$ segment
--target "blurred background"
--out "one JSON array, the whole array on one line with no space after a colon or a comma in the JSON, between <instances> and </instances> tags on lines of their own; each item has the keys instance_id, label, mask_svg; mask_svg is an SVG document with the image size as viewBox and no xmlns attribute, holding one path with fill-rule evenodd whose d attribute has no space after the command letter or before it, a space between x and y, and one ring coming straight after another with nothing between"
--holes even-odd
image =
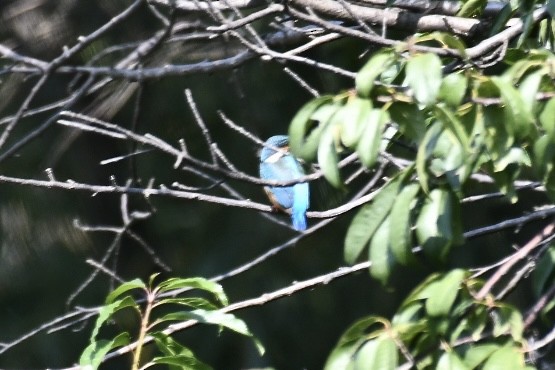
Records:
<instances>
[{"instance_id":1,"label":"blurred background","mask_svg":"<svg viewBox=\"0 0 555 370\"><path fill-rule=\"evenodd\" d=\"M177 147L182 137L192 155L207 161L210 157L200 130L185 99L184 90L189 89L214 140L237 168L256 177L258 172L257 146L221 122L217 110L263 140L272 135L286 133L292 117L312 96L283 70L287 66L322 94L335 93L354 86L350 78L299 64L268 61L255 57L235 68L136 81L96 79L96 84L70 108L140 133L150 133ZM120 196L0 183L0 343L10 343L53 319L72 311L76 306L93 307L101 304L112 286L108 276L101 274L69 303L72 296L94 270L85 260L100 261L114 240L114 232L83 230L74 225L121 227ZM175 338L195 351L199 358L217 369L272 367L279 369L320 369L342 332L354 321L368 314L391 316L406 293L437 266L420 265L396 272L390 288L381 286L364 271L268 304L237 312L267 349L261 358L249 339L202 325L178 334ZM152 248L161 264L130 237L124 237L107 265L125 280L148 277L158 271L165 277L217 276L234 268L293 238L297 233L265 219L257 211L181 199L129 196L129 210L152 212L149 218L133 223L131 230ZM101 165L101 161L145 149L134 144L53 124L0 163L1 175L46 180L48 167L59 181L70 179L89 184L110 185L112 176L122 186L128 178L137 186L144 186L153 178L156 185L177 182L191 186L207 186L207 182L173 166L173 158L153 150L120 161ZM20 54L48 62L76 43L78 36L90 34L130 5L131 1L113 0L82 1L74 0L4 0L0 2L0 43ZM343 241L352 211L246 272L221 282L232 303L251 298L343 267ZM50 333L40 332L0 354L0 369L63 368L75 363L88 342L92 326L90 319ZM197 12L178 12L174 15L185 31L173 35L141 61L142 65L188 64L234 55L242 46L219 37L209 42L195 27L209 18ZM127 19L72 57L67 65L116 65L138 45L164 29L163 24L144 3ZM507 246L525 239L541 225L525 226L517 237L511 232L494 234L471 241L453 252L445 267L487 265L507 252ZM0 121L4 128L23 103L40 76L32 73L10 73L13 61L0 58ZM466 230L518 215L545 201L540 194L524 191L516 208L501 198L465 207L464 220ZM372 50L364 43L350 39L338 39L305 52L304 56L356 72ZM86 76L53 73L28 106L33 109L65 99L86 83ZM311 210L325 210L339 205L357 190L357 183L345 190L334 190L320 180L312 183ZM21 118L2 149L7 150L52 118L59 108ZM260 186L222 179L249 200L267 202ZM107 369L125 369L131 357L125 356L102 365ZM123 318L115 325L130 330L136 326L131 318ZM516 301L526 302L529 292L521 291L513 296ZM253 24L261 34L276 32L265 25ZM123 47L95 59L100 53L115 44ZM225 195L217 186L204 193ZM158 10L169 17L167 9ZM196 34L199 39L183 37ZM287 216L276 216L287 222Z\"/></svg>"}]
</instances>

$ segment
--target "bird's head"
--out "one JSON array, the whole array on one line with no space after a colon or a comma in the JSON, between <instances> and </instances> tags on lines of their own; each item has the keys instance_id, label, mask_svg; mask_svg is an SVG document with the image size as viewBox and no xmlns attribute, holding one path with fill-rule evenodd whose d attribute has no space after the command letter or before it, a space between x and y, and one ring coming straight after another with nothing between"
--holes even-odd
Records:
<instances>
[{"instance_id":1,"label":"bird's head","mask_svg":"<svg viewBox=\"0 0 555 370\"><path fill-rule=\"evenodd\" d=\"M261 162L270 163L274 163L288 153L289 146L288 136L284 135L278 135L268 138L264 144L265 145L262 149L259 154ZM275 149L280 149L279 151Z\"/></svg>"}]
</instances>

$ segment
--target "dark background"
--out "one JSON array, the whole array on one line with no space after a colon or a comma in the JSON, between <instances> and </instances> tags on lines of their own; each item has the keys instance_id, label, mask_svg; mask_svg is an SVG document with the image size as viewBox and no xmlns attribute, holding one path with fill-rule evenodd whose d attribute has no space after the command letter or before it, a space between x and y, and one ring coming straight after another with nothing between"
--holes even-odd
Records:
<instances>
[{"instance_id":1,"label":"dark background","mask_svg":"<svg viewBox=\"0 0 555 370\"><path fill-rule=\"evenodd\" d=\"M85 259L100 260L115 236L105 232L84 232L72 227L75 219L86 225L121 226L120 196L0 184L0 342L7 343L78 306L99 306L112 285L104 274L100 276L67 307L66 300L92 272ZM454 251L445 266L422 265L399 270L388 287L383 287L363 272L270 303L236 312L266 347L267 353L261 358L248 338L202 325L176 335L176 339L194 350L198 357L219 370L270 366L279 369L320 369L342 332L354 321L368 314L391 316L402 299L431 269L487 265L508 252L509 245L523 240L540 225L533 225L518 234L499 233L469 242ZM102 92L83 99L75 110L88 112L141 133L151 133L172 144L184 137L190 152L203 159L209 158L199 129L184 98L184 89L189 88L215 141L237 167L253 175L257 175L257 146L223 124L216 114L218 110L260 138L286 133L293 114L312 97L285 73L279 61L265 62L256 58L238 68L226 71L144 81L137 127L132 127L135 98L119 102L110 94L122 87L114 82ZM141 236L172 271L162 273L162 277L214 276L229 271L295 236L295 232L270 222L255 211L179 199L152 197L148 203L142 197L130 196L130 209L154 212L150 218L133 224L132 231ZM89 133L77 133L55 125L0 166L2 175L47 179L45 169L51 167L57 179L109 185L112 174L120 185L131 178L143 185L151 178L168 186L175 181L189 185L204 185L189 173L173 168L173 158L152 151L124 161L102 166L98 162L136 149L128 143ZM64 45L73 45L77 36L92 32L129 4L124 1L5 1L0 2L0 41L22 54L48 61L60 53ZM221 282L232 303L251 298L333 270L344 265L342 254L345 231L352 216L351 212L250 270ZM92 326L90 320L49 334L40 332L0 356L0 368L58 368L73 365L87 344ZM515 207L504 200L487 201L464 207L464 225L467 230L521 214L545 200L532 192L524 192ZM108 45L147 38L160 27L145 8L79 54L74 63L81 63ZM109 264L123 279L144 278L162 270L136 242L124 237L116 261ZM305 55L355 72L364 63L367 45L350 40L339 40L309 52ZM0 111L2 118L15 113L37 78L6 74L0 77ZM353 86L352 80L293 63L290 67L321 93L335 93ZM193 51L218 46L176 43L160 49L149 59L153 64L165 62L186 63L196 60ZM338 205L357 189L337 191L319 181L312 184L311 210L324 210ZM70 76L54 75L31 104L33 108L66 96ZM50 112L20 121L7 146L49 117ZM266 203L261 187L236 181L225 180L247 198ZM125 368L130 355L105 363L105 369ZM115 326L135 331L131 318L122 318ZM512 296L516 303L528 301L527 292L518 292ZM101 103L115 106L114 114L107 114ZM486 187L470 189L470 194L488 191ZM223 195L215 188L207 193Z\"/></svg>"}]
</instances>

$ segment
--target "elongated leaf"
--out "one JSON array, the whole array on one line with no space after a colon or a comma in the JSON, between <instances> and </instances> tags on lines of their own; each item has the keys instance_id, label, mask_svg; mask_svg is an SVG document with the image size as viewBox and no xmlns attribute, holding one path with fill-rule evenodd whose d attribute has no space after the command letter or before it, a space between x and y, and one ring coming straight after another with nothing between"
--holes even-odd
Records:
<instances>
[{"instance_id":1,"label":"elongated leaf","mask_svg":"<svg viewBox=\"0 0 555 370\"><path fill-rule=\"evenodd\" d=\"M433 289L431 285L430 295L426 302L426 310L428 314L433 317L441 316L445 316L449 314L457 296L459 293L460 285L467 273L461 269L455 269L445 275L445 276L433 283Z\"/></svg>"},{"instance_id":2,"label":"elongated leaf","mask_svg":"<svg viewBox=\"0 0 555 370\"><path fill-rule=\"evenodd\" d=\"M445 352L440 358L437 365L437 369L446 370L470 370L471 368L466 366L460 358L455 352L451 351L452 352Z\"/></svg>"},{"instance_id":3,"label":"elongated leaf","mask_svg":"<svg viewBox=\"0 0 555 370\"><path fill-rule=\"evenodd\" d=\"M402 178L397 177L384 186L376 196L372 202L364 205L358 212L352 220L346 235L344 252L346 262L351 264L355 262L378 228L389 212L397 195L400 183Z\"/></svg>"},{"instance_id":4,"label":"elongated leaf","mask_svg":"<svg viewBox=\"0 0 555 370\"><path fill-rule=\"evenodd\" d=\"M79 365L84 368L92 370L96 370L100 366L108 352L113 349L119 347L126 345L130 342L130 337L128 333L121 333L111 340L100 340L91 342L85 349L79 359Z\"/></svg>"},{"instance_id":5,"label":"elongated leaf","mask_svg":"<svg viewBox=\"0 0 555 370\"><path fill-rule=\"evenodd\" d=\"M525 138L531 133L534 122L534 118L531 112L528 108L518 90L505 80L499 77L492 77L491 80L498 88L502 99L505 105L505 112L504 117L507 125L512 125L516 138Z\"/></svg>"},{"instance_id":6,"label":"elongated leaf","mask_svg":"<svg viewBox=\"0 0 555 370\"><path fill-rule=\"evenodd\" d=\"M199 289L210 293L223 305L228 305L228 299L221 285L217 283L207 279L199 277L192 278L172 278L167 280L163 282L158 285L158 290L161 292L165 292L174 290L179 289L184 289L188 288L193 289Z\"/></svg>"},{"instance_id":7,"label":"elongated leaf","mask_svg":"<svg viewBox=\"0 0 555 370\"><path fill-rule=\"evenodd\" d=\"M183 298L166 298L158 300L157 306L169 304L173 304L185 306L192 308L199 308L209 310L215 310L221 307L217 305L208 300L204 298L198 297L185 297Z\"/></svg>"},{"instance_id":8,"label":"elongated leaf","mask_svg":"<svg viewBox=\"0 0 555 370\"><path fill-rule=\"evenodd\" d=\"M218 325L236 332L243 335L251 338L254 342L261 356L265 351L263 345L252 335L244 321L232 314L216 311L210 311L199 309L191 311L183 311L170 313L162 317L161 320L166 321L174 320L177 321L194 320L200 323Z\"/></svg>"},{"instance_id":9,"label":"elongated leaf","mask_svg":"<svg viewBox=\"0 0 555 370\"><path fill-rule=\"evenodd\" d=\"M472 369L476 368L477 366L481 364L494 352L500 348L500 346L496 344L476 344L469 347L465 353L463 359L465 364Z\"/></svg>"},{"instance_id":10,"label":"elongated leaf","mask_svg":"<svg viewBox=\"0 0 555 370\"><path fill-rule=\"evenodd\" d=\"M501 10L497 15L494 23L490 31L489 30L489 35L490 37L497 34L503 29L510 18L512 17L513 11L510 3L506 3L502 8Z\"/></svg>"},{"instance_id":11,"label":"elongated leaf","mask_svg":"<svg viewBox=\"0 0 555 370\"><path fill-rule=\"evenodd\" d=\"M437 188L431 191L422 208L416 224L416 234L418 241L423 248L424 253L435 260L443 260L447 254L454 239L453 214L451 193L444 189Z\"/></svg>"},{"instance_id":12,"label":"elongated leaf","mask_svg":"<svg viewBox=\"0 0 555 370\"><path fill-rule=\"evenodd\" d=\"M370 99L361 99L357 97L354 97L349 99L342 109L342 113L341 140L346 147L352 148L356 147L361 135L369 120L369 115L373 106Z\"/></svg>"},{"instance_id":13,"label":"elongated leaf","mask_svg":"<svg viewBox=\"0 0 555 370\"><path fill-rule=\"evenodd\" d=\"M341 337L327 359L324 370L346 370L351 363L355 353L362 343L369 338L373 338L377 337L382 333L387 322L385 319L375 316L370 316L359 320L350 327ZM371 331L370 330L375 327L375 330Z\"/></svg>"},{"instance_id":14,"label":"elongated leaf","mask_svg":"<svg viewBox=\"0 0 555 370\"><path fill-rule=\"evenodd\" d=\"M466 93L468 82L466 77L461 74L453 73L446 76L442 81L440 89L438 98L446 102L450 107L456 108L460 105Z\"/></svg>"},{"instance_id":15,"label":"elongated leaf","mask_svg":"<svg viewBox=\"0 0 555 370\"><path fill-rule=\"evenodd\" d=\"M138 305L131 297L127 296L127 297L104 306L100 308L91 336L91 342L93 342L98 334L101 326L107 321L111 318L114 313L122 309L130 307L138 311Z\"/></svg>"},{"instance_id":16,"label":"elongated leaf","mask_svg":"<svg viewBox=\"0 0 555 370\"><path fill-rule=\"evenodd\" d=\"M555 247L551 246L540 259L537 264L532 274L533 290L536 297L539 298L542 294L546 285L551 287L551 284L547 285L549 280L553 280L553 273L555 270Z\"/></svg>"},{"instance_id":17,"label":"elongated leaf","mask_svg":"<svg viewBox=\"0 0 555 370\"><path fill-rule=\"evenodd\" d=\"M327 95L316 98L304 105L297 113L293 119L289 127L289 144L292 151L296 156L309 160L315 157L320 135L323 125L320 125L312 119L312 115L322 106L328 104L332 104L332 96Z\"/></svg>"},{"instance_id":18,"label":"elongated leaf","mask_svg":"<svg viewBox=\"0 0 555 370\"><path fill-rule=\"evenodd\" d=\"M413 257L411 249L412 245L411 238L411 227L410 218L412 206L416 196L420 189L419 184L409 184L403 188L396 199L391 211L390 217L391 221L389 227L390 231L389 236L389 241L392 253L398 263L405 265L412 261Z\"/></svg>"},{"instance_id":19,"label":"elongated leaf","mask_svg":"<svg viewBox=\"0 0 555 370\"><path fill-rule=\"evenodd\" d=\"M553 140L555 141L555 97L549 100L546 104L542 112L539 117L540 122L547 135Z\"/></svg>"},{"instance_id":20,"label":"elongated leaf","mask_svg":"<svg viewBox=\"0 0 555 370\"><path fill-rule=\"evenodd\" d=\"M398 363L398 354L396 345L393 339L388 336L384 336L373 340L367 341L356 354L354 368L357 370L396 370Z\"/></svg>"},{"instance_id":21,"label":"elongated leaf","mask_svg":"<svg viewBox=\"0 0 555 370\"><path fill-rule=\"evenodd\" d=\"M440 122L435 122L430 126L418 148L416 159L416 167L418 178L418 180L423 191L427 193L429 189L428 180L427 161L430 156L436 148L437 143L442 131L442 126Z\"/></svg>"},{"instance_id":22,"label":"elongated leaf","mask_svg":"<svg viewBox=\"0 0 555 370\"><path fill-rule=\"evenodd\" d=\"M340 173L338 166L338 155L336 149L336 139L340 127L332 123L325 128L320 140L317 153L318 162L325 177L328 182L335 187L340 187L342 184Z\"/></svg>"},{"instance_id":23,"label":"elongated leaf","mask_svg":"<svg viewBox=\"0 0 555 370\"><path fill-rule=\"evenodd\" d=\"M386 217L379 227L370 241L369 252L369 259L371 263L370 271L371 275L385 285L392 271L394 264L394 259L389 244L390 222L390 218Z\"/></svg>"},{"instance_id":24,"label":"elongated leaf","mask_svg":"<svg viewBox=\"0 0 555 370\"><path fill-rule=\"evenodd\" d=\"M394 62L395 56L392 50L387 49L375 54L371 58L362 68L357 74L355 81L356 89L358 94L363 97L368 97L374 85L376 78Z\"/></svg>"},{"instance_id":25,"label":"elongated leaf","mask_svg":"<svg viewBox=\"0 0 555 370\"><path fill-rule=\"evenodd\" d=\"M487 3L487 0L468 0L463 3L463 5L456 15L460 17L464 17L469 18L475 16L480 15Z\"/></svg>"},{"instance_id":26,"label":"elongated leaf","mask_svg":"<svg viewBox=\"0 0 555 370\"><path fill-rule=\"evenodd\" d=\"M536 107L537 103L536 95L539 89L540 84L545 73L545 72L541 70L531 74L524 79L521 83L518 89L522 97L523 101L526 106L527 111L534 112Z\"/></svg>"},{"instance_id":27,"label":"elongated leaf","mask_svg":"<svg viewBox=\"0 0 555 370\"><path fill-rule=\"evenodd\" d=\"M518 348L507 345L500 348L492 353L483 366L483 370L524 370L524 360L522 352Z\"/></svg>"},{"instance_id":28,"label":"elongated leaf","mask_svg":"<svg viewBox=\"0 0 555 370\"><path fill-rule=\"evenodd\" d=\"M357 152L362 163L367 167L373 166L378 156L381 144L383 131L385 125L390 119L389 114L385 111L377 109L373 109L370 113L367 122L357 146Z\"/></svg>"},{"instance_id":29,"label":"elongated leaf","mask_svg":"<svg viewBox=\"0 0 555 370\"><path fill-rule=\"evenodd\" d=\"M116 299L125 293L131 290L138 289L146 289L146 285L139 279L135 279L128 282L124 282L108 295L105 302L107 304L113 303Z\"/></svg>"},{"instance_id":30,"label":"elongated leaf","mask_svg":"<svg viewBox=\"0 0 555 370\"><path fill-rule=\"evenodd\" d=\"M435 114L439 118L446 128L450 130L455 136L465 151L469 151L469 138L461 121L455 116L453 112L444 106L440 104L436 106Z\"/></svg>"},{"instance_id":31,"label":"elongated leaf","mask_svg":"<svg viewBox=\"0 0 555 370\"><path fill-rule=\"evenodd\" d=\"M522 338L522 334L524 329L524 325L521 313L516 308L506 304L500 304L493 313L493 319L494 323L493 330L493 336L500 336L510 333L514 341L520 341Z\"/></svg>"},{"instance_id":32,"label":"elongated leaf","mask_svg":"<svg viewBox=\"0 0 555 370\"><path fill-rule=\"evenodd\" d=\"M414 56L407 62L406 71L406 81L411 88L413 92L415 99L421 104L428 106L436 102L437 95L438 95L442 80L442 64L440 59L437 55L429 53L431 54L422 54Z\"/></svg>"},{"instance_id":33,"label":"elongated leaf","mask_svg":"<svg viewBox=\"0 0 555 370\"><path fill-rule=\"evenodd\" d=\"M149 335L153 337L157 347L164 356L155 357L150 363L144 366L144 369L152 365L161 364L169 365L169 370L186 369L207 370L211 369L211 367L199 360L189 348L183 346L168 335L161 332L153 332Z\"/></svg>"}]
</instances>

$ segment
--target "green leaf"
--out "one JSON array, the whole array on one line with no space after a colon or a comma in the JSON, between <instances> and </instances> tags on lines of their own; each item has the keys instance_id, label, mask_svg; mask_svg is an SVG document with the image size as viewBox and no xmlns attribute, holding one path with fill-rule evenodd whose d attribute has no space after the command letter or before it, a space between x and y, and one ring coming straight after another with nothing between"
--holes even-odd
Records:
<instances>
[{"instance_id":1,"label":"green leaf","mask_svg":"<svg viewBox=\"0 0 555 370\"><path fill-rule=\"evenodd\" d=\"M437 55L429 53L430 54L420 54L415 56L408 60L406 68L406 81L411 88L415 99L421 104L428 106L436 102L437 95L438 95L442 80L442 64L440 59Z\"/></svg>"},{"instance_id":2,"label":"green leaf","mask_svg":"<svg viewBox=\"0 0 555 370\"><path fill-rule=\"evenodd\" d=\"M199 308L209 310L215 310L221 307L217 305L208 300L204 298L198 297L185 297L183 298L167 298L161 299L157 302L157 306L169 304L173 304L185 306L193 308Z\"/></svg>"},{"instance_id":3,"label":"green leaf","mask_svg":"<svg viewBox=\"0 0 555 370\"><path fill-rule=\"evenodd\" d=\"M480 365L494 352L500 348L500 346L496 344L474 344L466 350L463 359L464 363L470 368L473 369Z\"/></svg>"},{"instance_id":4,"label":"green leaf","mask_svg":"<svg viewBox=\"0 0 555 370\"><path fill-rule=\"evenodd\" d=\"M371 202L363 205L351 222L346 234L344 254L346 262L351 264L355 262L378 228L389 212L397 195L401 180L401 176L391 180L388 184L383 187Z\"/></svg>"},{"instance_id":5,"label":"green leaf","mask_svg":"<svg viewBox=\"0 0 555 370\"><path fill-rule=\"evenodd\" d=\"M553 169L554 166L553 159L555 156L555 142L548 135L542 135L534 144L533 150L534 152L534 167L539 177L544 181L549 174Z\"/></svg>"},{"instance_id":6,"label":"green leaf","mask_svg":"<svg viewBox=\"0 0 555 370\"><path fill-rule=\"evenodd\" d=\"M525 367L523 355L518 348L509 345L505 345L507 346L502 347L497 350L488 358L483 367L483 370L521 370Z\"/></svg>"},{"instance_id":7,"label":"green leaf","mask_svg":"<svg viewBox=\"0 0 555 370\"><path fill-rule=\"evenodd\" d=\"M81 355L79 361L79 366L92 370L97 370L110 350L126 345L130 342L130 337L128 333L121 333L111 340L106 340L92 341L85 349Z\"/></svg>"},{"instance_id":8,"label":"green leaf","mask_svg":"<svg viewBox=\"0 0 555 370\"><path fill-rule=\"evenodd\" d=\"M461 74L453 73L446 76L442 81L438 97L439 99L444 101L450 106L454 108L458 107L461 104L466 92L468 82L466 77Z\"/></svg>"},{"instance_id":9,"label":"green leaf","mask_svg":"<svg viewBox=\"0 0 555 370\"><path fill-rule=\"evenodd\" d=\"M513 11L511 5L508 3L503 6L501 10L497 15L495 19L495 21L489 33L489 37L498 34L501 30L505 28L506 24L511 17L512 17Z\"/></svg>"},{"instance_id":10,"label":"green leaf","mask_svg":"<svg viewBox=\"0 0 555 370\"><path fill-rule=\"evenodd\" d=\"M524 328L524 325L521 313L515 308L506 304L502 304L493 311L493 335L496 337L510 333L514 341L521 341Z\"/></svg>"},{"instance_id":11,"label":"green leaf","mask_svg":"<svg viewBox=\"0 0 555 370\"><path fill-rule=\"evenodd\" d=\"M324 125L317 122L312 118L313 114L321 107L325 105L335 106L332 104L333 97L329 95L325 95L312 100L303 106L297 113L293 119L289 127L289 143L291 150L296 156L310 161L316 154L320 136Z\"/></svg>"},{"instance_id":12,"label":"green leaf","mask_svg":"<svg viewBox=\"0 0 555 370\"><path fill-rule=\"evenodd\" d=\"M481 14L487 3L487 0L466 0L460 10L456 14L456 16L461 17L468 18L476 16Z\"/></svg>"},{"instance_id":13,"label":"green leaf","mask_svg":"<svg viewBox=\"0 0 555 370\"><path fill-rule=\"evenodd\" d=\"M135 279L128 282L124 282L108 295L105 302L107 305L113 302L119 297L130 290L139 289L146 290L146 285L139 279Z\"/></svg>"},{"instance_id":14,"label":"green leaf","mask_svg":"<svg viewBox=\"0 0 555 370\"><path fill-rule=\"evenodd\" d=\"M426 115L414 104L410 104L403 102L393 102L388 110L393 121L399 125L399 130L407 137L414 142L421 142L426 130Z\"/></svg>"},{"instance_id":15,"label":"green leaf","mask_svg":"<svg viewBox=\"0 0 555 370\"><path fill-rule=\"evenodd\" d=\"M454 208L454 204L453 195L447 190L438 188L431 191L429 195L426 199L416 223L416 233L417 239L426 255L435 260L441 260L445 258L455 238L456 228L453 223L455 214L458 210Z\"/></svg>"},{"instance_id":16,"label":"green leaf","mask_svg":"<svg viewBox=\"0 0 555 370\"><path fill-rule=\"evenodd\" d=\"M111 318L114 313L122 309L130 307L138 311L138 306L136 302L129 296L124 298L107 305L102 306L99 311L91 336L91 342L93 342L98 334L101 326L107 321Z\"/></svg>"},{"instance_id":17,"label":"green leaf","mask_svg":"<svg viewBox=\"0 0 555 370\"><path fill-rule=\"evenodd\" d=\"M140 369L145 369L152 366L157 365L168 365L170 370L211 370L212 367L204 363L193 356L181 355L173 355L169 356L161 356L153 358L149 363Z\"/></svg>"},{"instance_id":18,"label":"green leaf","mask_svg":"<svg viewBox=\"0 0 555 370\"><path fill-rule=\"evenodd\" d=\"M170 370L185 369L209 370L211 367L199 360L189 348L183 346L172 338L172 337L161 332L153 332L148 335L153 337L157 347L165 356L156 357L148 364L143 367L143 368L158 364L164 364L169 365Z\"/></svg>"},{"instance_id":19,"label":"green leaf","mask_svg":"<svg viewBox=\"0 0 555 370\"><path fill-rule=\"evenodd\" d=\"M347 369L352 360L356 351L367 338L373 338L379 336L383 331L388 321L378 316L370 316L359 320L349 327L345 333L340 338L337 344L329 355L324 368L326 370L338 370ZM375 326L378 326L374 331L370 329Z\"/></svg>"},{"instance_id":20,"label":"green leaf","mask_svg":"<svg viewBox=\"0 0 555 370\"><path fill-rule=\"evenodd\" d=\"M526 138L530 133L534 123L534 118L524 101L522 95L509 83L506 80L499 77L492 77L491 80L498 88L502 99L505 105L504 113L505 120L507 124L513 127L516 138Z\"/></svg>"},{"instance_id":21,"label":"green leaf","mask_svg":"<svg viewBox=\"0 0 555 370\"><path fill-rule=\"evenodd\" d=\"M384 128L385 124L390 120L389 114L385 111L378 109L373 109L370 113L368 119L357 146L357 152L362 163L367 167L373 166L378 156Z\"/></svg>"},{"instance_id":22,"label":"green leaf","mask_svg":"<svg viewBox=\"0 0 555 370\"><path fill-rule=\"evenodd\" d=\"M339 188L342 184L342 182L338 165L338 155L336 150L339 131L339 126L331 122L324 130L319 143L317 154L318 162L325 177L328 182L335 187Z\"/></svg>"},{"instance_id":23,"label":"green leaf","mask_svg":"<svg viewBox=\"0 0 555 370\"><path fill-rule=\"evenodd\" d=\"M435 122L430 126L418 148L416 159L416 167L418 178L420 185L424 192L428 193L429 189L428 182L427 161L435 149L439 138L442 132L442 126L440 122Z\"/></svg>"},{"instance_id":24,"label":"green leaf","mask_svg":"<svg viewBox=\"0 0 555 370\"><path fill-rule=\"evenodd\" d=\"M545 288L549 280L553 280L553 273L555 270L555 247L551 246L550 247L537 263L536 267L532 274L532 287L535 295L538 299L542 295ZM547 285L551 287L551 284Z\"/></svg>"},{"instance_id":25,"label":"green leaf","mask_svg":"<svg viewBox=\"0 0 555 370\"><path fill-rule=\"evenodd\" d=\"M555 140L555 97L549 100L545 105L543 110L539 116L539 120L543 128L548 136L553 140Z\"/></svg>"},{"instance_id":26,"label":"green leaf","mask_svg":"<svg viewBox=\"0 0 555 370\"><path fill-rule=\"evenodd\" d=\"M359 95L363 97L368 97L374 85L375 79L393 63L395 59L395 55L391 49L386 49L373 55L357 74L355 81L356 90Z\"/></svg>"},{"instance_id":27,"label":"green leaf","mask_svg":"<svg viewBox=\"0 0 555 370\"><path fill-rule=\"evenodd\" d=\"M356 353L354 370L396 370L398 363L398 353L396 345L393 339L387 336L382 336L374 340L368 341L361 346L360 350Z\"/></svg>"},{"instance_id":28,"label":"green leaf","mask_svg":"<svg viewBox=\"0 0 555 370\"><path fill-rule=\"evenodd\" d=\"M352 97L347 102L344 107L341 108L342 115L341 138L342 143L347 147L354 148L360 139L362 133L369 121L369 117L372 107L371 99L361 99L357 97Z\"/></svg>"},{"instance_id":29,"label":"green leaf","mask_svg":"<svg viewBox=\"0 0 555 370\"><path fill-rule=\"evenodd\" d=\"M260 354L263 355L265 350L261 343L252 335L244 321L236 317L235 315L218 311L213 311L198 309L191 311L172 312L166 315L161 318L162 321L168 321L172 320L177 321L194 320L200 323L218 325L231 330L235 332L251 338L254 342Z\"/></svg>"},{"instance_id":30,"label":"green leaf","mask_svg":"<svg viewBox=\"0 0 555 370\"><path fill-rule=\"evenodd\" d=\"M460 358L455 352L445 352L440 358L437 365L436 369L441 370L469 370L472 368L467 367Z\"/></svg>"},{"instance_id":31,"label":"green leaf","mask_svg":"<svg viewBox=\"0 0 555 370\"><path fill-rule=\"evenodd\" d=\"M389 246L389 237L390 218L386 217L376 231L370 242L369 253L369 259L371 262L370 270L371 276L380 281L385 286L394 266L394 259Z\"/></svg>"},{"instance_id":32,"label":"green leaf","mask_svg":"<svg viewBox=\"0 0 555 370\"><path fill-rule=\"evenodd\" d=\"M446 316L450 313L452 307L459 293L461 283L465 277L466 273L463 269L456 269L451 271L441 278L430 285L429 290L429 296L425 305L428 315L433 317Z\"/></svg>"},{"instance_id":33,"label":"green leaf","mask_svg":"<svg viewBox=\"0 0 555 370\"><path fill-rule=\"evenodd\" d=\"M464 127L461 121L456 117L452 111L440 104L435 107L435 111L437 118L445 125L443 126L453 133L465 151L468 151L469 147L469 139Z\"/></svg>"},{"instance_id":34,"label":"green leaf","mask_svg":"<svg viewBox=\"0 0 555 370\"><path fill-rule=\"evenodd\" d=\"M224 306L229 304L228 299L221 285L217 283L207 279L199 277L192 278L171 278L159 284L158 287L159 292L166 292L179 289L199 289L210 293Z\"/></svg>"},{"instance_id":35,"label":"green leaf","mask_svg":"<svg viewBox=\"0 0 555 370\"><path fill-rule=\"evenodd\" d=\"M520 84L518 90L526 107L527 111L533 112L536 107L537 103L536 95L539 89L542 79L545 74L545 72L541 70L528 75Z\"/></svg>"},{"instance_id":36,"label":"green leaf","mask_svg":"<svg viewBox=\"0 0 555 370\"><path fill-rule=\"evenodd\" d=\"M412 245L411 238L411 210L416 197L420 189L419 184L409 184L404 187L399 194L391 210L390 217L391 221L389 227L390 231L389 236L389 242L391 247L391 251L396 260L401 264L405 265L412 261L413 257L411 249Z\"/></svg>"}]
</instances>

